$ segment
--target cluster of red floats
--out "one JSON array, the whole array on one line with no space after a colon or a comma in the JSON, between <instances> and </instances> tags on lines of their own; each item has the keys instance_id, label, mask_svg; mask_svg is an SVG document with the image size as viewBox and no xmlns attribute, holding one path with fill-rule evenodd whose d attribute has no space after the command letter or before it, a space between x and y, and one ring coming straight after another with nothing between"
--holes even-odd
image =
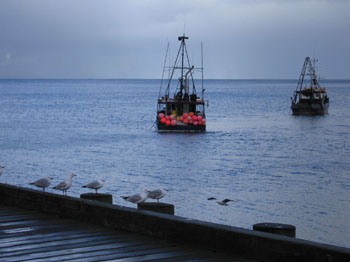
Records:
<instances>
[{"instance_id":1,"label":"cluster of red floats","mask_svg":"<svg viewBox=\"0 0 350 262\"><path fill-rule=\"evenodd\" d=\"M206 120L201 117L203 116L197 116L192 112L188 113L190 114L184 113L182 116L168 115L165 116L163 113L159 113L158 116L160 122L168 126L173 125L171 126L175 126L180 123L179 122L184 124L186 125L190 124L191 125L206 125Z\"/></svg>"}]
</instances>

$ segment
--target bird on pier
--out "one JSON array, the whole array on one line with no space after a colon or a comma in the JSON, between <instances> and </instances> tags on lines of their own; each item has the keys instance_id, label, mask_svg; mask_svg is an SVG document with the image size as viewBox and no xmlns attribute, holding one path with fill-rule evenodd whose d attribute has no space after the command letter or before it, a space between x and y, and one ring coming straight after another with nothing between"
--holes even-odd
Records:
<instances>
[{"instance_id":1,"label":"bird on pier","mask_svg":"<svg viewBox=\"0 0 350 262\"><path fill-rule=\"evenodd\" d=\"M0 165L0 177L2 175L3 171L2 169L5 168L4 166Z\"/></svg>"},{"instance_id":2,"label":"bird on pier","mask_svg":"<svg viewBox=\"0 0 350 262\"><path fill-rule=\"evenodd\" d=\"M63 195L66 195L66 191L71 187L72 183L72 178L77 175L73 173L69 174L71 175L68 175L67 179L64 181L60 183L54 187L52 188L54 189L61 190L63 191Z\"/></svg>"},{"instance_id":3,"label":"bird on pier","mask_svg":"<svg viewBox=\"0 0 350 262\"><path fill-rule=\"evenodd\" d=\"M152 199L157 199L157 202L159 202L159 199L163 198L166 194L168 190L166 189L157 189L149 191L148 192L148 197Z\"/></svg>"},{"instance_id":4,"label":"bird on pier","mask_svg":"<svg viewBox=\"0 0 350 262\"><path fill-rule=\"evenodd\" d=\"M225 199L221 201L216 201L219 205L223 205L227 206L228 204L228 202L233 201L235 200L227 199ZM210 197L210 198L207 199L209 200L218 200L214 197Z\"/></svg>"},{"instance_id":5,"label":"bird on pier","mask_svg":"<svg viewBox=\"0 0 350 262\"><path fill-rule=\"evenodd\" d=\"M99 179L94 181L90 183L81 187L86 188L94 189L96 191L96 195L98 193L98 189L102 188L104 184L105 180L101 179Z\"/></svg>"},{"instance_id":6,"label":"bird on pier","mask_svg":"<svg viewBox=\"0 0 350 262\"><path fill-rule=\"evenodd\" d=\"M120 197L127 201L134 203L141 203L145 201L148 197L148 190L144 189L146 190L144 190L139 193L133 195L127 196L122 196Z\"/></svg>"},{"instance_id":7,"label":"bird on pier","mask_svg":"<svg viewBox=\"0 0 350 262\"><path fill-rule=\"evenodd\" d=\"M42 188L45 193L45 188L50 186L52 182L52 177L43 177L45 178L41 178L35 181L30 183L30 185L32 185Z\"/></svg>"}]
</instances>

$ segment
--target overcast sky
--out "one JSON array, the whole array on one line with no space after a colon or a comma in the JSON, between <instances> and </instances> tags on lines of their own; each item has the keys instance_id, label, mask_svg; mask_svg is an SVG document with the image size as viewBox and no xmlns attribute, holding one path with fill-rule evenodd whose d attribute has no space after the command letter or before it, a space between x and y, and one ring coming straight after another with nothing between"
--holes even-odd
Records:
<instances>
[{"instance_id":1,"label":"overcast sky","mask_svg":"<svg viewBox=\"0 0 350 262\"><path fill-rule=\"evenodd\" d=\"M190 58L196 66L200 66L200 42L204 47L204 78L248 79L246 78L273 79L298 79L305 56L317 57L320 77L330 79L350 79L350 0L344 0L194 0L29 0L0 0L0 78L157 78L161 77L167 43L169 40L172 56L176 55L179 43L176 38L185 32L190 38L187 43Z\"/></svg>"}]
</instances>

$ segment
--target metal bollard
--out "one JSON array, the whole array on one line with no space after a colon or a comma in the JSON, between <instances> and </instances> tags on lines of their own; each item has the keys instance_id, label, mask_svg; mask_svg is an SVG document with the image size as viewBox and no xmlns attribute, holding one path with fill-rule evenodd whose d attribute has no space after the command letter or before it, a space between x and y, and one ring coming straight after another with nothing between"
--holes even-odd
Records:
<instances>
[{"instance_id":1,"label":"metal bollard","mask_svg":"<svg viewBox=\"0 0 350 262\"><path fill-rule=\"evenodd\" d=\"M145 210L162 213L173 215L174 215L174 205L166 203L150 202L144 202L138 204L138 210Z\"/></svg>"},{"instance_id":2,"label":"metal bollard","mask_svg":"<svg viewBox=\"0 0 350 262\"><path fill-rule=\"evenodd\" d=\"M104 194L100 193L96 194L97 193L85 193L80 195L80 198L85 199L97 201L113 204L113 199L112 195L108 194Z\"/></svg>"},{"instance_id":3,"label":"metal bollard","mask_svg":"<svg viewBox=\"0 0 350 262\"><path fill-rule=\"evenodd\" d=\"M258 223L253 225L253 230L270 233L284 235L284 236L293 237L295 238L296 236L296 227L292 225L276 223L268 223L264 222L266 223Z\"/></svg>"}]
</instances>

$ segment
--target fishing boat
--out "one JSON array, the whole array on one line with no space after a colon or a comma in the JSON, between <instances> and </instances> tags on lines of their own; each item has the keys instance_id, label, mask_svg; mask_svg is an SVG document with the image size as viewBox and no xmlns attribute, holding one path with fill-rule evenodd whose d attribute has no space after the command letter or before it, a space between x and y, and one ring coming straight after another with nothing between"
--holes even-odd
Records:
<instances>
[{"instance_id":1,"label":"fishing boat","mask_svg":"<svg viewBox=\"0 0 350 262\"><path fill-rule=\"evenodd\" d=\"M192 65L190 63L185 41L189 38L184 35L177 38L181 43L175 60L172 66L167 67L166 65L168 60L169 44L166 53L161 84L157 104L157 112L156 121L158 132L205 132L206 128L205 106L203 82L203 50L201 45L201 68L196 68ZM201 74L201 80L195 80L194 76L197 73ZM201 86L201 92L197 93L196 85ZM167 71L169 76L165 79L164 76Z\"/></svg>"},{"instance_id":2,"label":"fishing boat","mask_svg":"<svg viewBox=\"0 0 350 262\"><path fill-rule=\"evenodd\" d=\"M299 79L297 87L293 97L291 97L292 102L291 107L292 111L294 115L322 115L328 113L329 102L329 98L326 91L326 88L321 86L317 78L315 68L315 64L316 60L312 61L309 57L306 57L304 63ZM309 81L305 80L305 76L309 76Z\"/></svg>"}]
</instances>

